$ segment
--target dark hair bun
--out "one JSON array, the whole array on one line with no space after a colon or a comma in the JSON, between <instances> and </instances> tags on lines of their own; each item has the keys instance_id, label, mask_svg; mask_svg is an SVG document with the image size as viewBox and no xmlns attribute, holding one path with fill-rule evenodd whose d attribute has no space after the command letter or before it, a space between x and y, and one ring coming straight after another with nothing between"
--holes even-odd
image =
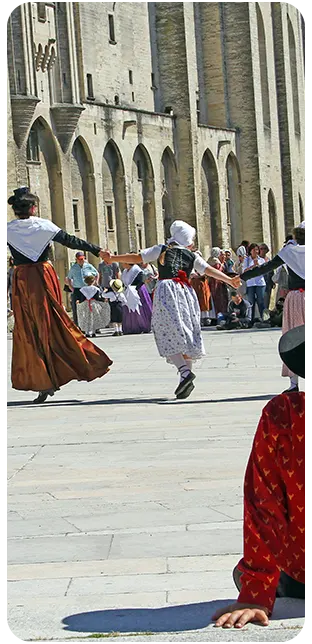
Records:
<instances>
[{"instance_id":1,"label":"dark hair bun","mask_svg":"<svg viewBox=\"0 0 312 644\"><path fill-rule=\"evenodd\" d=\"M13 205L15 203L16 199L16 198L13 194L8 200L8 204L11 205Z\"/></svg>"}]
</instances>

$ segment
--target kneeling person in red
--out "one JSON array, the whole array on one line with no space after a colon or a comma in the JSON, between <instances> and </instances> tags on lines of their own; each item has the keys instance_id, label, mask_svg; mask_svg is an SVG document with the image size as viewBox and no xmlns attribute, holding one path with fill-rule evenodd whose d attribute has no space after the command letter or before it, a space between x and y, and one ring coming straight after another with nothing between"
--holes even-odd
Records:
<instances>
[{"instance_id":1,"label":"kneeling person in red","mask_svg":"<svg viewBox=\"0 0 312 644\"><path fill-rule=\"evenodd\" d=\"M305 503L304 492L305 472L305 396L304 391L277 395L265 406L257 429L245 475L244 492L244 556L233 571L234 580L240 593L237 602L216 612L213 616L217 626L242 628L247 622L256 621L267 626L276 597L289 597L304 598L305 533L304 511ZM282 336L279 345L280 356L285 364L300 377L304 377L305 365L304 354L305 350L304 325L293 329Z\"/></svg>"}]
</instances>

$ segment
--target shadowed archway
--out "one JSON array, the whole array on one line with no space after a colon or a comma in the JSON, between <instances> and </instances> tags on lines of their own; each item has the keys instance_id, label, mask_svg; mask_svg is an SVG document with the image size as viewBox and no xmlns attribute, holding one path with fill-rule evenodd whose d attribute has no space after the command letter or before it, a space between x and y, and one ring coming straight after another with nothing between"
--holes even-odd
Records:
<instances>
[{"instance_id":1,"label":"shadowed archway","mask_svg":"<svg viewBox=\"0 0 312 644\"><path fill-rule=\"evenodd\" d=\"M132 166L133 209L133 215L135 227L136 244L138 249L151 246L157 243L157 235L155 201L154 194L155 190L153 169L150 157L145 147L140 143L134 152Z\"/></svg>"},{"instance_id":2,"label":"shadowed archway","mask_svg":"<svg viewBox=\"0 0 312 644\"><path fill-rule=\"evenodd\" d=\"M162 202L162 207L164 230L165 240L170 236L170 226L173 221L178 218L178 192L177 171L175 159L174 155L170 148L166 146L161 159L161 172Z\"/></svg>"},{"instance_id":3,"label":"shadowed archway","mask_svg":"<svg viewBox=\"0 0 312 644\"><path fill-rule=\"evenodd\" d=\"M201 168L202 205L205 246L210 248L214 246L222 246L222 240L221 216L220 205L219 181L217 165L211 150L207 149L204 154L202 159Z\"/></svg>"},{"instance_id":4,"label":"shadowed archway","mask_svg":"<svg viewBox=\"0 0 312 644\"><path fill-rule=\"evenodd\" d=\"M61 167L60 159L56 141L49 124L41 116L31 126L27 140L26 153L28 179L30 190L36 194L39 200L38 213L42 218L46 218L53 221L56 225L63 229L65 228L65 219L64 198ZM59 244L55 244L53 250L53 262L61 283L64 283L67 270L67 253L66 248Z\"/></svg>"},{"instance_id":5,"label":"shadowed archway","mask_svg":"<svg viewBox=\"0 0 312 644\"><path fill-rule=\"evenodd\" d=\"M231 246L235 250L240 243L243 236L243 234L241 199L241 182L239 164L237 158L232 151L227 157L226 166L226 195L227 217L227 221L229 229L229 238Z\"/></svg>"},{"instance_id":6,"label":"shadowed archway","mask_svg":"<svg viewBox=\"0 0 312 644\"><path fill-rule=\"evenodd\" d=\"M270 227L271 249L272 256L273 258L279 249L278 236L277 218L276 205L275 198L272 189L270 189L268 195L268 203L269 219Z\"/></svg>"},{"instance_id":7,"label":"shadowed archway","mask_svg":"<svg viewBox=\"0 0 312 644\"><path fill-rule=\"evenodd\" d=\"M75 234L95 244L99 244L99 235L97 215L95 184L93 160L88 146L86 142L82 137L78 137L73 143L71 157L71 179L72 189L73 211ZM89 260L93 263L98 263L93 255L90 255Z\"/></svg>"},{"instance_id":8,"label":"shadowed archway","mask_svg":"<svg viewBox=\"0 0 312 644\"><path fill-rule=\"evenodd\" d=\"M106 220L109 248L120 253L128 252L129 248L129 236L125 186L125 177L123 161L118 147L113 140L109 140L105 147L102 162L102 172L104 205L104 215Z\"/></svg>"}]
</instances>

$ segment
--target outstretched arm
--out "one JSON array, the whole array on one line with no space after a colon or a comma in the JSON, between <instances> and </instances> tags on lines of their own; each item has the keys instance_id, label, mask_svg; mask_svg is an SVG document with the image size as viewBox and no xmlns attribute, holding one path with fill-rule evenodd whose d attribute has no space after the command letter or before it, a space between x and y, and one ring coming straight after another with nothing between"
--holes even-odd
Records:
<instances>
[{"instance_id":1,"label":"outstretched arm","mask_svg":"<svg viewBox=\"0 0 312 644\"><path fill-rule=\"evenodd\" d=\"M108 264L110 264L114 262L118 262L128 264L140 264L143 260L141 254L128 253L121 255L113 255L107 250L101 250L99 254L102 259Z\"/></svg>"},{"instance_id":2,"label":"outstretched arm","mask_svg":"<svg viewBox=\"0 0 312 644\"><path fill-rule=\"evenodd\" d=\"M90 243L73 235L68 234L65 230L60 230L53 239L54 242L57 242L69 248L74 249L81 250L87 252L89 252L98 257L101 249L99 246Z\"/></svg>"},{"instance_id":3,"label":"outstretched arm","mask_svg":"<svg viewBox=\"0 0 312 644\"><path fill-rule=\"evenodd\" d=\"M253 268L247 268L241 276L241 279L244 281L263 275L272 271L283 264L284 262L277 254L273 259L261 265L257 266Z\"/></svg>"},{"instance_id":4,"label":"outstretched arm","mask_svg":"<svg viewBox=\"0 0 312 644\"><path fill-rule=\"evenodd\" d=\"M232 278L227 275L221 271L212 267L213 266L207 266L205 270L205 274L218 280L224 282L230 286L234 288L238 288L241 284L241 278L240 276L236 276Z\"/></svg>"}]
</instances>

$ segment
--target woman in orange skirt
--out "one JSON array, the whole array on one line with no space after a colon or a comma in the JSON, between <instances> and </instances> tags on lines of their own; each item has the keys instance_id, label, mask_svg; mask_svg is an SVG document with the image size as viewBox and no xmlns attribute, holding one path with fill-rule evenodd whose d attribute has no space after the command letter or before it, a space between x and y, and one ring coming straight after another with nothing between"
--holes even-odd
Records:
<instances>
[{"instance_id":1,"label":"woman in orange skirt","mask_svg":"<svg viewBox=\"0 0 312 644\"><path fill-rule=\"evenodd\" d=\"M35 216L37 201L36 196L30 193L27 187L16 189L8 201L12 206L16 219L8 223L8 243L15 265L12 290L12 303L15 321L13 337L12 372L11 376L13 388L20 390L30 390L40 392L34 403L42 403L63 385L73 380L82 380L91 381L106 374L112 362L103 351L87 339L71 320L64 309L59 281L55 271L48 259L49 247L52 240L73 249L88 251L99 257L100 247L94 245L70 235L56 226L53 222Z\"/></svg>"},{"instance_id":2,"label":"woman in orange skirt","mask_svg":"<svg viewBox=\"0 0 312 644\"><path fill-rule=\"evenodd\" d=\"M200 275L195 272L191 275L191 284L195 291L197 296L200 308L201 314L201 326L209 326L210 322L209 318L210 302L211 294L209 284L209 277L206 275Z\"/></svg>"}]
</instances>

